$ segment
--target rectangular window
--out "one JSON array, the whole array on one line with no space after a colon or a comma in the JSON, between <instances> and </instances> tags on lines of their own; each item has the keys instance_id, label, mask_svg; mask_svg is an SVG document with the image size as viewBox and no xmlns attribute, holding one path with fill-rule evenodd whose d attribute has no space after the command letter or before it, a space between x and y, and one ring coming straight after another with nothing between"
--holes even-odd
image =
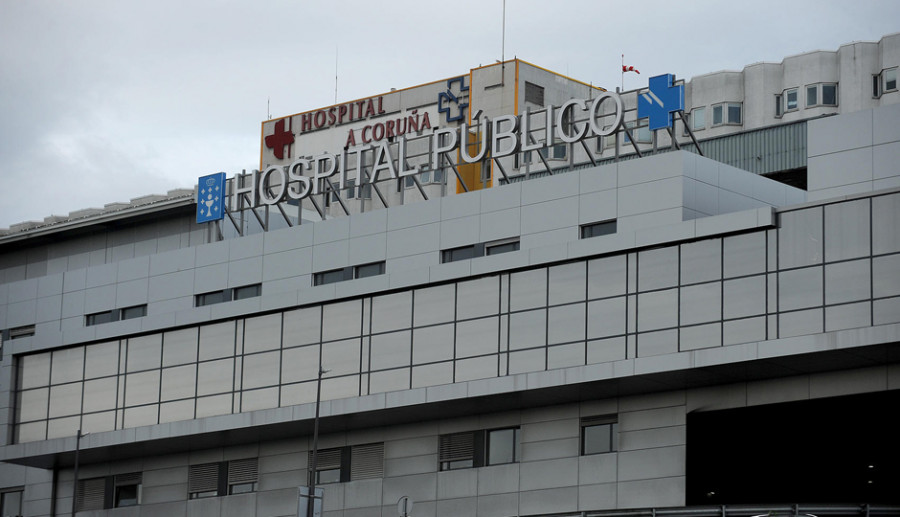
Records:
<instances>
[{"instance_id":1,"label":"rectangular window","mask_svg":"<svg viewBox=\"0 0 900 517\"><path fill-rule=\"evenodd\" d=\"M806 90L807 99L806 102L806 107L823 106L837 106L837 83L818 83L820 84L807 85Z\"/></svg>"},{"instance_id":2,"label":"rectangular window","mask_svg":"<svg viewBox=\"0 0 900 517\"><path fill-rule=\"evenodd\" d=\"M885 70L882 74L883 78L883 89L882 93L897 90L897 74L898 68L893 68Z\"/></svg>"},{"instance_id":3,"label":"rectangular window","mask_svg":"<svg viewBox=\"0 0 900 517\"><path fill-rule=\"evenodd\" d=\"M232 291L232 296L233 300L239 300L248 298L257 297L261 295L261 284L256 284L235 288Z\"/></svg>"},{"instance_id":4,"label":"rectangular window","mask_svg":"<svg viewBox=\"0 0 900 517\"><path fill-rule=\"evenodd\" d=\"M525 102L533 104L540 107L544 106L544 88L538 85L525 81Z\"/></svg>"},{"instance_id":5,"label":"rectangular window","mask_svg":"<svg viewBox=\"0 0 900 517\"><path fill-rule=\"evenodd\" d=\"M30 336L34 336L35 332L35 325L29 325L27 326L17 327L9 330L9 339L16 339Z\"/></svg>"},{"instance_id":6,"label":"rectangular window","mask_svg":"<svg viewBox=\"0 0 900 517\"><path fill-rule=\"evenodd\" d=\"M221 303L225 302L225 290L216 291L207 293L199 294L195 296L195 306L199 307L209 305Z\"/></svg>"},{"instance_id":7,"label":"rectangular window","mask_svg":"<svg viewBox=\"0 0 900 517\"><path fill-rule=\"evenodd\" d=\"M22 508L23 490L14 490L0 493L0 514L3 517L20 517L23 515Z\"/></svg>"},{"instance_id":8,"label":"rectangular window","mask_svg":"<svg viewBox=\"0 0 900 517\"><path fill-rule=\"evenodd\" d=\"M691 129L695 131L705 129L706 125L705 107L697 107L692 110L690 114Z\"/></svg>"},{"instance_id":9,"label":"rectangular window","mask_svg":"<svg viewBox=\"0 0 900 517\"><path fill-rule=\"evenodd\" d=\"M108 323L114 321L115 321L115 311L105 311L103 312L89 314L85 316L85 326L91 326Z\"/></svg>"},{"instance_id":10,"label":"rectangular window","mask_svg":"<svg viewBox=\"0 0 900 517\"><path fill-rule=\"evenodd\" d=\"M811 85L806 87L806 107L810 107L818 105L818 85Z\"/></svg>"},{"instance_id":11,"label":"rectangular window","mask_svg":"<svg viewBox=\"0 0 900 517\"><path fill-rule=\"evenodd\" d=\"M250 459L235 460L228 462L228 494L231 495L255 492L257 490L258 472L258 458L248 458Z\"/></svg>"},{"instance_id":12,"label":"rectangular window","mask_svg":"<svg viewBox=\"0 0 900 517\"><path fill-rule=\"evenodd\" d=\"M482 431L473 431L443 435L439 436L439 466L442 471L519 462L521 453L520 444L520 431L519 427Z\"/></svg>"},{"instance_id":13,"label":"rectangular window","mask_svg":"<svg viewBox=\"0 0 900 517\"><path fill-rule=\"evenodd\" d=\"M142 473L132 473L130 474L121 474L114 476L115 490L113 503L114 507L120 507L135 506L141 504L142 480Z\"/></svg>"},{"instance_id":14,"label":"rectangular window","mask_svg":"<svg viewBox=\"0 0 900 517\"><path fill-rule=\"evenodd\" d=\"M258 484L258 458L249 458L223 462L209 463L189 466L188 487L189 499L198 499L228 495L256 492Z\"/></svg>"},{"instance_id":15,"label":"rectangular window","mask_svg":"<svg viewBox=\"0 0 900 517\"><path fill-rule=\"evenodd\" d=\"M385 274L385 262L383 261L379 262L356 266L354 268L354 278L363 278Z\"/></svg>"},{"instance_id":16,"label":"rectangular window","mask_svg":"<svg viewBox=\"0 0 900 517\"><path fill-rule=\"evenodd\" d=\"M581 455L599 454L618 451L618 424L616 415L606 415L581 419Z\"/></svg>"},{"instance_id":17,"label":"rectangular window","mask_svg":"<svg viewBox=\"0 0 900 517\"><path fill-rule=\"evenodd\" d=\"M442 250L441 261L443 263L453 262L462 260L471 259L482 255L482 253L478 253L477 245L470 245L446 250Z\"/></svg>"},{"instance_id":18,"label":"rectangular window","mask_svg":"<svg viewBox=\"0 0 900 517\"><path fill-rule=\"evenodd\" d=\"M143 305L131 307L120 309L120 319L125 320L143 317L145 317L147 313L147 304Z\"/></svg>"},{"instance_id":19,"label":"rectangular window","mask_svg":"<svg viewBox=\"0 0 900 517\"><path fill-rule=\"evenodd\" d=\"M198 499L219 496L219 491L220 463L210 463L206 464L194 465L189 466L189 474L188 485L189 499Z\"/></svg>"},{"instance_id":20,"label":"rectangular window","mask_svg":"<svg viewBox=\"0 0 900 517\"><path fill-rule=\"evenodd\" d=\"M712 109L712 126L717 126L723 124L723 105L719 104L720 105L714 105Z\"/></svg>"},{"instance_id":21,"label":"rectangular window","mask_svg":"<svg viewBox=\"0 0 900 517\"><path fill-rule=\"evenodd\" d=\"M439 436L439 458L440 470L444 471L465 468L470 468L476 466L475 462L476 452L475 445L477 432L465 432L443 435Z\"/></svg>"},{"instance_id":22,"label":"rectangular window","mask_svg":"<svg viewBox=\"0 0 900 517\"><path fill-rule=\"evenodd\" d=\"M518 239L511 241L503 241L492 244L485 244L485 255L493 255L520 250L520 244Z\"/></svg>"},{"instance_id":23,"label":"rectangular window","mask_svg":"<svg viewBox=\"0 0 900 517\"><path fill-rule=\"evenodd\" d=\"M315 273L313 278L314 286L330 284L346 280L344 268L333 270Z\"/></svg>"},{"instance_id":24,"label":"rectangular window","mask_svg":"<svg viewBox=\"0 0 900 517\"><path fill-rule=\"evenodd\" d=\"M119 474L105 477L79 480L76 492L76 499L75 503L76 511L100 510L121 507L136 506L141 504L142 485L142 473L135 473Z\"/></svg>"},{"instance_id":25,"label":"rectangular window","mask_svg":"<svg viewBox=\"0 0 900 517\"><path fill-rule=\"evenodd\" d=\"M882 75L878 74L872 76L872 92L873 98L879 98L881 95L881 87Z\"/></svg>"},{"instance_id":26,"label":"rectangular window","mask_svg":"<svg viewBox=\"0 0 900 517\"><path fill-rule=\"evenodd\" d=\"M612 234L616 233L617 229L617 220L612 220L610 221L606 221L582 225L580 228L580 238L584 239L589 238Z\"/></svg>"},{"instance_id":27,"label":"rectangular window","mask_svg":"<svg viewBox=\"0 0 900 517\"><path fill-rule=\"evenodd\" d=\"M742 125L742 107L741 103L727 103L727 123L731 125Z\"/></svg>"},{"instance_id":28,"label":"rectangular window","mask_svg":"<svg viewBox=\"0 0 900 517\"><path fill-rule=\"evenodd\" d=\"M798 105L798 89L796 88L786 90L784 94L785 102L785 112L790 111L797 110L799 106Z\"/></svg>"},{"instance_id":29,"label":"rectangular window","mask_svg":"<svg viewBox=\"0 0 900 517\"><path fill-rule=\"evenodd\" d=\"M775 94L775 117L780 118L783 113L783 94Z\"/></svg>"},{"instance_id":30,"label":"rectangular window","mask_svg":"<svg viewBox=\"0 0 900 517\"><path fill-rule=\"evenodd\" d=\"M384 443L373 443L346 447L323 449L318 451L316 461L316 484L324 484L346 482L355 480L381 478L384 474ZM312 465L313 457L313 452L309 450L308 457L309 465Z\"/></svg>"},{"instance_id":31,"label":"rectangular window","mask_svg":"<svg viewBox=\"0 0 900 517\"><path fill-rule=\"evenodd\" d=\"M493 465L513 463L518 461L520 456L520 431L518 427L515 428L501 429L489 431L487 434L488 441L487 446L487 465Z\"/></svg>"}]
</instances>

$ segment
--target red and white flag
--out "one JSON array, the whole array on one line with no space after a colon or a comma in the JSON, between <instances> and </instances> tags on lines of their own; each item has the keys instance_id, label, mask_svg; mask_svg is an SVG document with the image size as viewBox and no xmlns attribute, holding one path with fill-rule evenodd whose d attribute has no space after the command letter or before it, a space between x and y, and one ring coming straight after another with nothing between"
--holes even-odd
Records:
<instances>
[{"instance_id":1,"label":"red and white flag","mask_svg":"<svg viewBox=\"0 0 900 517\"><path fill-rule=\"evenodd\" d=\"M623 64L622 67L622 71L623 73L628 72L634 72L638 74L640 74L640 72L632 66L627 66Z\"/></svg>"}]
</instances>

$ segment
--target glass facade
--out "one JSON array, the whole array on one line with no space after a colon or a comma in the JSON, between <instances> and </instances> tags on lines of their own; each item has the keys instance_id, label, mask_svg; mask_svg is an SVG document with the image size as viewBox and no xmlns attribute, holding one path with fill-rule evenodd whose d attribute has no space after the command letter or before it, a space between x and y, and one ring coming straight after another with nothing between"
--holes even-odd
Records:
<instances>
[{"instance_id":1,"label":"glass facade","mask_svg":"<svg viewBox=\"0 0 900 517\"><path fill-rule=\"evenodd\" d=\"M24 442L96 432L314 402L319 364L327 371L322 381L322 398L326 400L764 340L900 321L900 193L781 212L778 228L692 241L427 286L21 356L18 362L15 439Z\"/></svg>"}]
</instances>

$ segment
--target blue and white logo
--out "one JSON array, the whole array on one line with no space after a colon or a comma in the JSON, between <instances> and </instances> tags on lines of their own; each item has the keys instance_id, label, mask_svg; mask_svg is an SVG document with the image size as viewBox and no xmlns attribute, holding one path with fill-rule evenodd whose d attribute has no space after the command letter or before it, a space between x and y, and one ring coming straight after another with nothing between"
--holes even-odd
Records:
<instances>
[{"instance_id":1,"label":"blue and white logo","mask_svg":"<svg viewBox=\"0 0 900 517\"><path fill-rule=\"evenodd\" d=\"M223 219L224 215L225 173L220 172L209 175L200 177L198 181L197 209L196 222L199 224Z\"/></svg>"},{"instance_id":2,"label":"blue and white logo","mask_svg":"<svg viewBox=\"0 0 900 517\"><path fill-rule=\"evenodd\" d=\"M468 107L468 103L464 103L461 98L470 89L465 84L465 76L461 76L456 78L448 80L446 92L439 92L438 97L438 113L445 113L445 119L447 123L460 120L464 118L465 111ZM454 114L450 104L456 104L456 114ZM455 90L459 93L454 93L453 87L456 82L459 86Z\"/></svg>"},{"instance_id":3,"label":"blue and white logo","mask_svg":"<svg viewBox=\"0 0 900 517\"><path fill-rule=\"evenodd\" d=\"M638 95L638 118L649 117L649 130L655 130L674 127L674 113L684 110L684 85L672 86L675 78L673 74L665 74L649 78L649 91Z\"/></svg>"}]
</instances>

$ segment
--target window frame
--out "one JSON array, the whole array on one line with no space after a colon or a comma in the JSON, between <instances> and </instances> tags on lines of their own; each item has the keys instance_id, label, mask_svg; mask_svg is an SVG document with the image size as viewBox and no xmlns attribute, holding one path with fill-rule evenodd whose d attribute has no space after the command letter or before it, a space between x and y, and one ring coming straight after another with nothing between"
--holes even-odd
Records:
<instances>
[{"instance_id":1,"label":"window frame","mask_svg":"<svg viewBox=\"0 0 900 517\"><path fill-rule=\"evenodd\" d=\"M692 131L700 131L706 129L706 117L705 113L706 109L706 106L699 106L692 109L689 115L690 123L690 127ZM701 118L699 126L698 123L697 118ZM696 117L699 113L700 117Z\"/></svg>"},{"instance_id":2,"label":"window frame","mask_svg":"<svg viewBox=\"0 0 900 517\"><path fill-rule=\"evenodd\" d=\"M837 107L839 103L838 90L838 82L820 82L806 85L806 108L823 107ZM834 103L825 103L825 91L826 87L834 87ZM811 100L810 93L814 91L814 96Z\"/></svg>"},{"instance_id":3,"label":"window frame","mask_svg":"<svg viewBox=\"0 0 900 517\"><path fill-rule=\"evenodd\" d=\"M585 456L618 452L618 415L600 415L592 417L582 417L580 424L580 455ZM603 450L597 450L593 447L588 451L588 430L600 428L608 429L608 442Z\"/></svg>"},{"instance_id":4,"label":"window frame","mask_svg":"<svg viewBox=\"0 0 900 517\"><path fill-rule=\"evenodd\" d=\"M800 109L799 96L799 87L795 87L784 90L783 94L785 103L784 105L783 114L790 112L797 111ZM791 105L792 101L793 103L793 108ZM793 95L793 102L791 99Z\"/></svg>"},{"instance_id":5,"label":"window frame","mask_svg":"<svg viewBox=\"0 0 900 517\"><path fill-rule=\"evenodd\" d=\"M885 93L896 91L898 90L898 70L900 67L894 67L882 70L881 75L882 79L881 86L881 96ZM893 86L889 86L889 81L893 81Z\"/></svg>"},{"instance_id":6,"label":"window frame","mask_svg":"<svg viewBox=\"0 0 900 517\"><path fill-rule=\"evenodd\" d=\"M583 224L579 226L579 239L585 239L610 235L617 233L617 219L612 219L596 222Z\"/></svg>"}]
</instances>

